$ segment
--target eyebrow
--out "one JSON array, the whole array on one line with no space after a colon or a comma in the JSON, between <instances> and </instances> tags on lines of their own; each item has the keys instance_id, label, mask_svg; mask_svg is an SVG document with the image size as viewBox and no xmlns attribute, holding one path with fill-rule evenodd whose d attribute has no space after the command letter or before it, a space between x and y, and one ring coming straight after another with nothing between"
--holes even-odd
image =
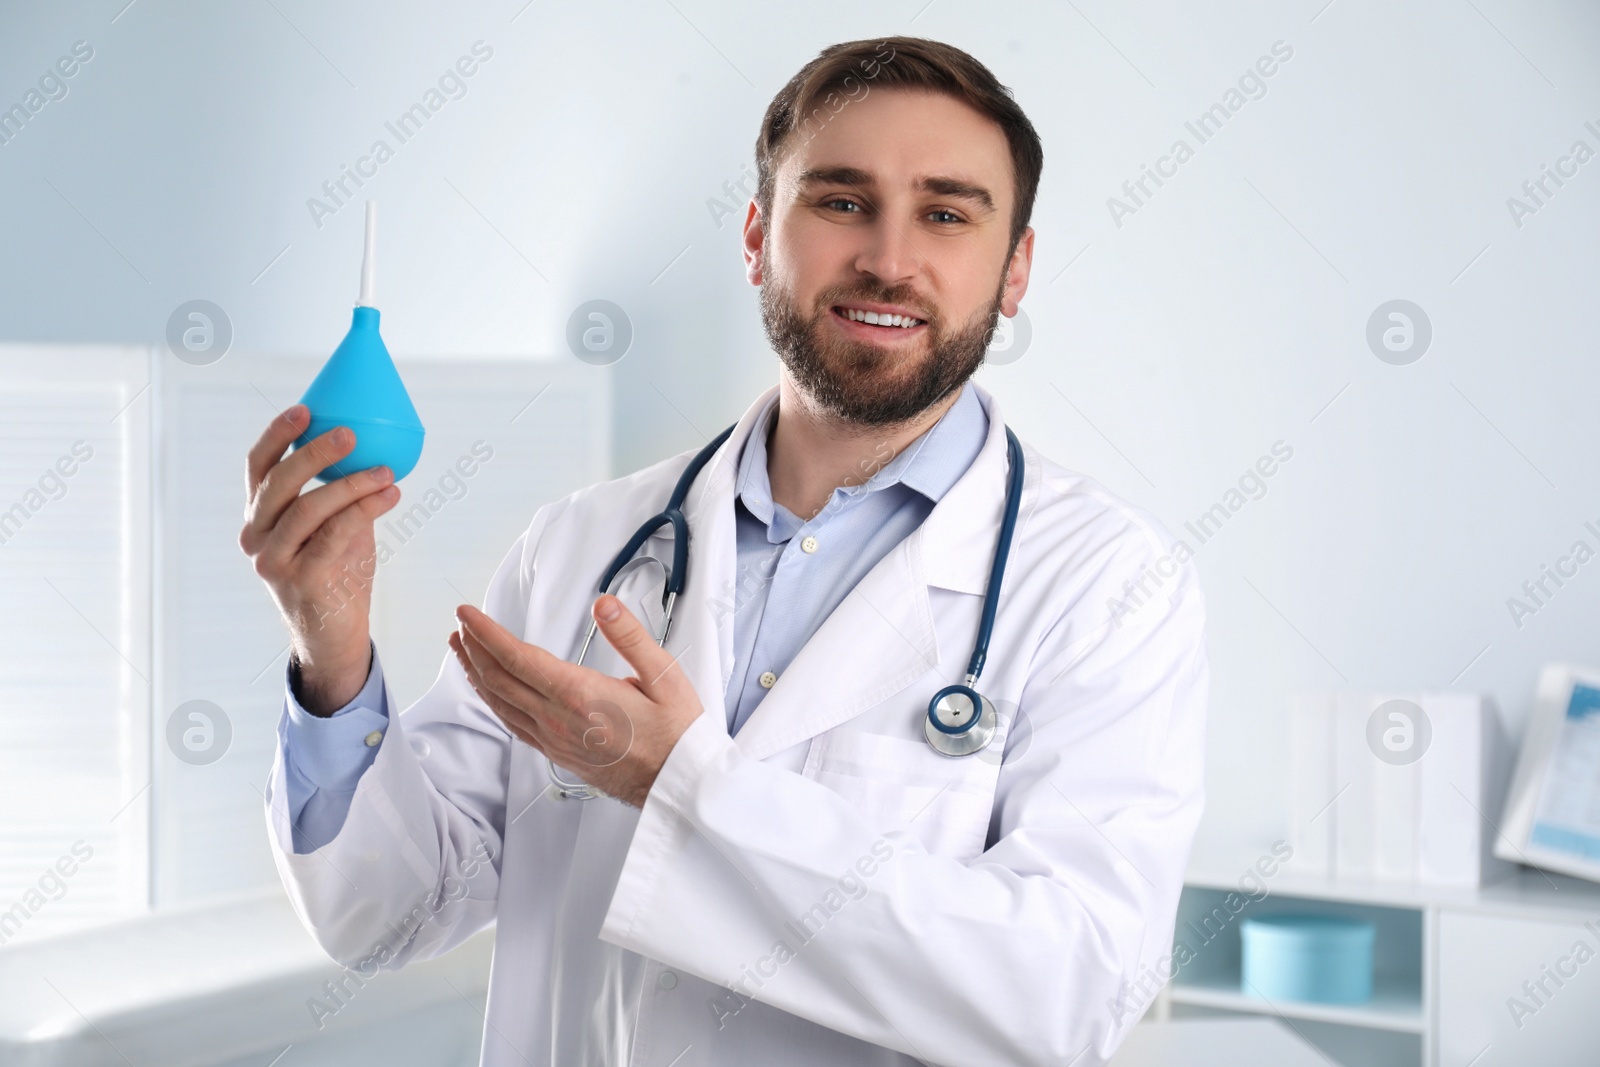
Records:
<instances>
[{"instance_id":1,"label":"eyebrow","mask_svg":"<svg viewBox=\"0 0 1600 1067\"><path fill-rule=\"evenodd\" d=\"M913 185L922 191L969 201L989 212L995 211L994 198L987 189L980 185L953 177L924 175L917 178ZM847 165L806 169L798 176L798 185L802 187L836 184L876 189L876 182L871 172Z\"/></svg>"}]
</instances>

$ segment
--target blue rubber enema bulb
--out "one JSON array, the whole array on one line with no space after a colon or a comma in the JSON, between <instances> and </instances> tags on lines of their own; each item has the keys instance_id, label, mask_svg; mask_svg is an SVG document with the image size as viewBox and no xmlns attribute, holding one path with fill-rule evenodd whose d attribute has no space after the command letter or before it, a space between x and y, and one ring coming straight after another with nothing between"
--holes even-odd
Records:
<instances>
[{"instance_id":1,"label":"blue rubber enema bulb","mask_svg":"<svg viewBox=\"0 0 1600 1067\"><path fill-rule=\"evenodd\" d=\"M310 411L310 425L295 441L294 449L308 445L316 437L336 427L346 426L355 434L355 447L349 454L319 471L315 477L325 483L381 464L390 468L397 483L412 471L422 452L425 430L379 332L380 312L373 305L375 202L367 202L366 241L360 294L349 331L300 399Z\"/></svg>"}]
</instances>

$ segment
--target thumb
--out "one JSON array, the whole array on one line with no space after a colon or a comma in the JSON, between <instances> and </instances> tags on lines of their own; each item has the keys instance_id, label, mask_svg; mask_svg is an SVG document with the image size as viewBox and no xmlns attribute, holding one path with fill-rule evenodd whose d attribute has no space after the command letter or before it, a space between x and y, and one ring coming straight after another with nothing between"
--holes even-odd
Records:
<instances>
[{"instance_id":1,"label":"thumb","mask_svg":"<svg viewBox=\"0 0 1600 1067\"><path fill-rule=\"evenodd\" d=\"M646 694L655 699L663 681L662 677L674 663L673 656L658 645L646 626L615 596L606 593L595 600L593 613L601 632L614 649L634 670Z\"/></svg>"}]
</instances>

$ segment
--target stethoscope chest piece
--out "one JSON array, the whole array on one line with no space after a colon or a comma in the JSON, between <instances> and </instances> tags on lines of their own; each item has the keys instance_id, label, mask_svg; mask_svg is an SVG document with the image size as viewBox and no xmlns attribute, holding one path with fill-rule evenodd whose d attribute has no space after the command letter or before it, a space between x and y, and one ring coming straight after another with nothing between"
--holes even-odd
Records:
<instances>
[{"instance_id":1,"label":"stethoscope chest piece","mask_svg":"<svg viewBox=\"0 0 1600 1067\"><path fill-rule=\"evenodd\" d=\"M998 724L998 715L991 701L967 685L953 684L942 689L931 699L925 723L925 735L930 746L943 755L954 757L970 755L986 747L993 738Z\"/></svg>"},{"instance_id":2,"label":"stethoscope chest piece","mask_svg":"<svg viewBox=\"0 0 1600 1067\"><path fill-rule=\"evenodd\" d=\"M983 603L983 610L973 651L963 682L940 689L929 703L924 725L925 739L935 751L950 757L969 756L986 748L994 737L998 726L998 715L994 704L975 689L984 665L995 620L1004 571L1017 521L1024 478L1024 460L1021 444L1012 431L1006 427L1009 473L1004 512Z\"/></svg>"}]
</instances>

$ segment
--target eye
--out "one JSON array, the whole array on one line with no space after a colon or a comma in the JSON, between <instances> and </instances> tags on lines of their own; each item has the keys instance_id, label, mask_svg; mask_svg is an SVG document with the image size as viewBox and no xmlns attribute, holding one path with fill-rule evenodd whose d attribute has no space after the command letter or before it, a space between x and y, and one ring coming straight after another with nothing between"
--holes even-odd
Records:
<instances>
[{"instance_id":1,"label":"eye","mask_svg":"<svg viewBox=\"0 0 1600 1067\"><path fill-rule=\"evenodd\" d=\"M861 206L854 201L843 197L834 197L822 202L821 206L826 208L836 204L843 204L851 207L860 208ZM844 214L850 212L840 212Z\"/></svg>"},{"instance_id":2,"label":"eye","mask_svg":"<svg viewBox=\"0 0 1600 1067\"><path fill-rule=\"evenodd\" d=\"M948 217L948 222L959 222L964 221L960 216L946 209L935 209L928 214L933 215L940 215ZM947 220L938 220L942 222Z\"/></svg>"}]
</instances>

